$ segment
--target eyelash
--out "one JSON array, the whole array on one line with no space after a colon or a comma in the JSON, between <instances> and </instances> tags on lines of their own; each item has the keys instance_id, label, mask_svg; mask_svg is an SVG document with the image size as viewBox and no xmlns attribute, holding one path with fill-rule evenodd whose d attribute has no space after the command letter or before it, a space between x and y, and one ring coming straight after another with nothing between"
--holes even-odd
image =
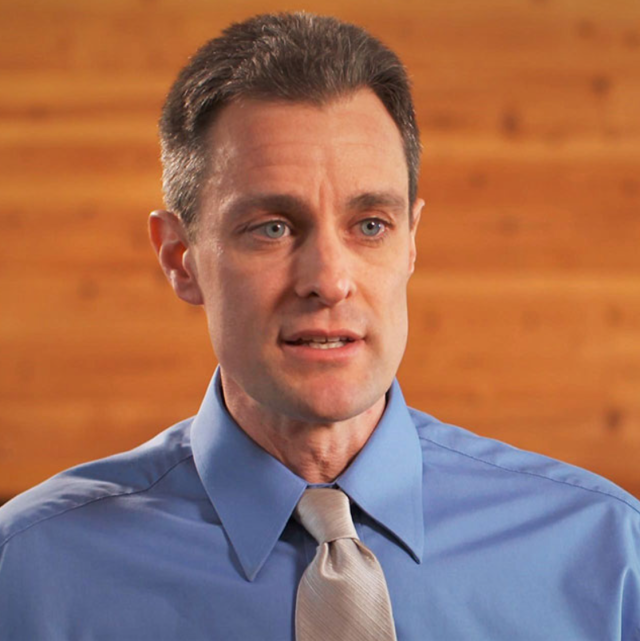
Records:
<instances>
[{"instance_id":1,"label":"eyelash","mask_svg":"<svg viewBox=\"0 0 640 641\"><path fill-rule=\"evenodd\" d=\"M361 227L364 223L373 222L381 226L381 232L373 236L367 236L363 234L367 241L376 243L381 242L385 240L392 226L391 223L379 218L375 217L372 217L361 220L356 224Z\"/></svg>"},{"instance_id":2,"label":"eyelash","mask_svg":"<svg viewBox=\"0 0 640 641\"><path fill-rule=\"evenodd\" d=\"M291 235L292 231L291 226L286 221L278 219L273 219L252 227L248 231L252 233L256 233L262 230L266 233L260 235L271 240L278 240L286 236L282 236L278 238L271 238L267 236L266 231L267 227L271 225L281 225L288 229L290 233L285 235Z\"/></svg>"},{"instance_id":3,"label":"eyelash","mask_svg":"<svg viewBox=\"0 0 640 641\"><path fill-rule=\"evenodd\" d=\"M247 229L249 233L257 233L262 229L265 233L259 235L268 242L280 240L285 237L293 235L293 231L290 224L287 221L279 219L273 219L254 226ZM362 236L367 242L376 243L382 242L386 237L393 226L389 221L376 217L368 217L357 222L355 226L360 226L371 221L381 226L381 233L374 236L368 236L363 233ZM267 236L266 228L271 225L282 225L289 230L289 233L279 237L273 238Z\"/></svg>"}]
</instances>

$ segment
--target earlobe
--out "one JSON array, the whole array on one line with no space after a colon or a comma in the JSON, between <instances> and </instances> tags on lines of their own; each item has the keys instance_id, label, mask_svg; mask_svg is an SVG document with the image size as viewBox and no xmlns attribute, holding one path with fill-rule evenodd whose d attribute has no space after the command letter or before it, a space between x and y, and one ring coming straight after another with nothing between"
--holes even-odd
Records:
<instances>
[{"instance_id":1,"label":"earlobe","mask_svg":"<svg viewBox=\"0 0 640 641\"><path fill-rule=\"evenodd\" d=\"M203 305L203 298L197 280L197 274L192 258L190 245L184 224L180 218L172 212L161 210L151 212L149 219L149 237L161 267L166 277L178 297L193 305Z\"/></svg>"},{"instance_id":2,"label":"earlobe","mask_svg":"<svg viewBox=\"0 0 640 641\"><path fill-rule=\"evenodd\" d=\"M415 263L417 255L416 242L416 235L420 220L422 210L425 204L423 199L417 198L412 208L412 223L410 233L409 275L413 274L415 269Z\"/></svg>"}]
</instances>

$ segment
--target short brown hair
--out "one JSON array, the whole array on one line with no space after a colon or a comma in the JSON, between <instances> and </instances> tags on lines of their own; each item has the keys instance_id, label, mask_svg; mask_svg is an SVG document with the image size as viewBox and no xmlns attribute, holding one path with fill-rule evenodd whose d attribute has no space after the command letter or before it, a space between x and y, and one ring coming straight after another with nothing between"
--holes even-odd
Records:
<instances>
[{"instance_id":1,"label":"short brown hair","mask_svg":"<svg viewBox=\"0 0 640 641\"><path fill-rule=\"evenodd\" d=\"M166 205L178 214L192 233L195 227L200 186L208 164L203 136L222 107L240 97L310 103L321 105L361 88L370 88L379 98L395 122L402 137L409 176L409 202L415 202L420 159L420 140L407 73L397 55L360 27L329 17L300 12L260 15L230 26L221 35L202 46L180 73L169 93L160 120L164 191Z\"/></svg>"}]
</instances>

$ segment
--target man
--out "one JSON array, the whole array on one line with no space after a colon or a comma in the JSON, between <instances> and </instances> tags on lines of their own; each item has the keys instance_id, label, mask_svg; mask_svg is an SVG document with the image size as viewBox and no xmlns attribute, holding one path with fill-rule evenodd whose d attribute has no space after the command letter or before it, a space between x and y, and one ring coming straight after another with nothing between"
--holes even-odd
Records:
<instances>
[{"instance_id":1,"label":"man","mask_svg":"<svg viewBox=\"0 0 640 641\"><path fill-rule=\"evenodd\" d=\"M357 27L307 14L260 16L233 26L201 49L177 79L163 111L161 130L167 210L151 214L150 237L166 276L180 299L205 308L211 340L220 364L198 414L130 452L69 470L13 500L0 513L0 639L206 639L269 640L308 639L491 640L536 639L548 641L640 639L640 503L610 482L582 470L479 437L406 407L395 376L407 337L406 285L416 261L415 236L423 203L416 195L420 143L406 73L394 54Z\"/></svg>"}]
</instances>

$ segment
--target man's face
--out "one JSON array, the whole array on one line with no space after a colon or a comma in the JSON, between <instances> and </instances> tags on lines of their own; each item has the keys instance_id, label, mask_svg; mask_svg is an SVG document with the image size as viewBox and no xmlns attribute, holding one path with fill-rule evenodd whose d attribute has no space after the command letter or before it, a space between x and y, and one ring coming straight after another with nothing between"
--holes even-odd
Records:
<instances>
[{"instance_id":1,"label":"man's face","mask_svg":"<svg viewBox=\"0 0 640 641\"><path fill-rule=\"evenodd\" d=\"M410 229L407 167L399 131L379 99L367 89L324 106L247 100L225 107L210 131L211 171L201 194L197 237L191 248L196 279L203 299L211 340L221 366L223 385L264 410L296 420L319 423L341 421L360 414L382 398L392 382L405 349L407 333L406 287L415 259L414 237L422 202L414 206L414 226Z\"/></svg>"}]
</instances>

